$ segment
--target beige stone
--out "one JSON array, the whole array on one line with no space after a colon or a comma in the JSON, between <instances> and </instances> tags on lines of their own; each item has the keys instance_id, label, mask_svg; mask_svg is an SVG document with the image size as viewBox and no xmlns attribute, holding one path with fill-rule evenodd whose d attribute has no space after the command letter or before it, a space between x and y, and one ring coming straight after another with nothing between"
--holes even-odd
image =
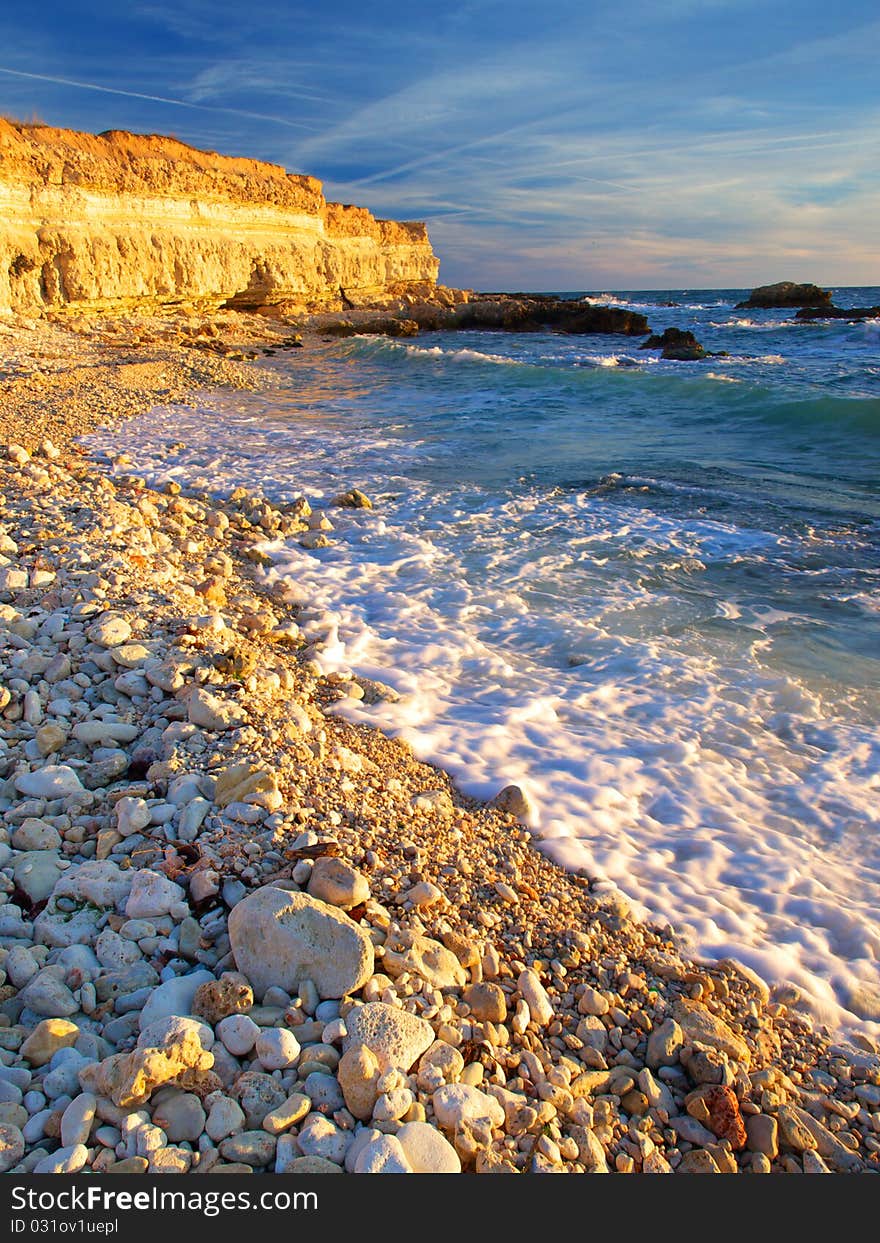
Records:
<instances>
[{"instance_id":1,"label":"beige stone","mask_svg":"<svg viewBox=\"0 0 880 1243\"><path fill-rule=\"evenodd\" d=\"M397 1137L412 1168L414 1173L461 1173L461 1161L455 1149L438 1129L420 1121L407 1122L397 1133Z\"/></svg>"},{"instance_id":2,"label":"beige stone","mask_svg":"<svg viewBox=\"0 0 880 1243\"><path fill-rule=\"evenodd\" d=\"M274 775L252 763L238 763L225 769L217 776L213 798L215 803L222 808L234 802L242 802L247 795L260 792L277 790Z\"/></svg>"},{"instance_id":3,"label":"beige stone","mask_svg":"<svg viewBox=\"0 0 880 1243\"><path fill-rule=\"evenodd\" d=\"M303 1093L294 1093L281 1105L272 1110L264 1116L262 1123L262 1129L273 1135L279 1134L300 1122L312 1109L311 1099Z\"/></svg>"},{"instance_id":4,"label":"beige stone","mask_svg":"<svg viewBox=\"0 0 880 1243\"><path fill-rule=\"evenodd\" d=\"M254 1004L254 993L249 983L240 973L226 972L217 980L206 981L197 988L192 1004L192 1014L206 1018L213 1026L229 1015L248 1012Z\"/></svg>"},{"instance_id":5,"label":"beige stone","mask_svg":"<svg viewBox=\"0 0 880 1243\"><path fill-rule=\"evenodd\" d=\"M467 968L478 965L480 959L480 949L478 944L472 939L467 938L454 931L447 931L442 934L442 944L455 955L463 967Z\"/></svg>"},{"instance_id":6,"label":"beige stone","mask_svg":"<svg viewBox=\"0 0 880 1243\"><path fill-rule=\"evenodd\" d=\"M781 1147L797 1152L817 1149L817 1141L812 1132L804 1123L794 1109L785 1105L778 1107L777 1120L779 1128L779 1141Z\"/></svg>"},{"instance_id":7,"label":"beige stone","mask_svg":"<svg viewBox=\"0 0 880 1243\"><path fill-rule=\"evenodd\" d=\"M463 1056L458 1049L442 1040L435 1040L420 1059L417 1080L418 1086L423 1090L431 1092L444 1084L457 1081L460 1077L465 1065Z\"/></svg>"},{"instance_id":8,"label":"beige stone","mask_svg":"<svg viewBox=\"0 0 880 1243\"><path fill-rule=\"evenodd\" d=\"M748 1069L751 1058L750 1051L744 1039L733 1031L728 1024L710 1011L702 1003L682 998L675 1003L673 1008L674 1018L679 1024L686 1039L718 1050L726 1054L740 1064L744 1069Z\"/></svg>"},{"instance_id":9,"label":"beige stone","mask_svg":"<svg viewBox=\"0 0 880 1243\"><path fill-rule=\"evenodd\" d=\"M745 1122L747 1137L747 1147L750 1152L762 1154L772 1160L778 1155L778 1125L776 1119L766 1114L756 1114L747 1118Z\"/></svg>"},{"instance_id":10,"label":"beige stone","mask_svg":"<svg viewBox=\"0 0 880 1243\"><path fill-rule=\"evenodd\" d=\"M135 1107L145 1102L156 1088L167 1083L175 1083L189 1088L193 1086L191 1074L210 1070L214 1060L212 1053L204 1051L195 1031L188 1028L162 1048L145 1047L136 1048L129 1053L114 1054L100 1062L88 1065L80 1073L81 1086L99 1096L109 1096L113 1103L121 1107Z\"/></svg>"},{"instance_id":11,"label":"beige stone","mask_svg":"<svg viewBox=\"0 0 880 1243\"><path fill-rule=\"evenodd\" d=\"M72 1046L79 1036L80 1032L76 1024L62 1018L48 1018L41 1021L24 1041L20 1048L20 1055L36 1068L45 1065L58 1050Z\"/></svg>"},{"instance_id":12,"label":"beige stone","mask_svg":"<svg viewBox=\"0 0 880 1243\"><path fill-rule=\"evenodd\" d=\"M367 901L370 896L369 880L363 874L340 859L329 856L322 856L315 861L308 883L308 892L312 897L343 909L348 910Z\"/></svg>"},{"instance_id":13,"label":"beige stone","mask_svg":"<svg viewBox=\"0 0 880 1243\"><path fill-rule=\"evenodd\" d=\"M435 1040L431 1024L408 1011L379 1002L374 1002L353 1008L346 1017L347 1033L343 1042L345 1052L357 1044L365 1044L375 1056L382 1071L398 1068L406 1072Z\"/></svg>"},{"instance_id":14,"label":"beige stone","mask_svg":"<svg viewBox=\"0 0 880 1243\"><path fill-rule=\"evenodd\" d=\"M456 955L439 942L426 936L406 931L388 936L385 945L385 953L382 961L385 972L394 979L405 973L414 974L435 988L443 989L461 987L467 982L467 973Z\"/></svg>"},{"instance_id":15,"label":"beige stone","mask_svg":"<svg viewBox=\"0 0 880 1243\"><path fill-rule=\"evenodd\" d=\"M374 1053L362 1043L351 1045L343 1054L337 1069L337 1077L345 1099L347 1108L358 1120L365 1121L370 1119L379 1094L377 1084L382 1072L378 1059Z\"/></svg>"},{"instance_id":16,"label":"beige stone","mask_svg":"<svg viewBox=\"0 0 880 1243\"><path fill-rule=\"evenodd\" d=\"M304 894L267 886L247 896L234 907L229 915L228 930L236 965L252 985L255 994L260 1000L270 986L277 985L294 995L304 979L312 980L321 998L340 998L361 988L374 970L374 948L368 934L339 909Z\"/></svg>"},{"instance_id":17,"label":"beige stone","mask_svg":"<svg viewBox=\"0 0 880 1243\"><path fill-rule=\"evenodd\" d=\"M505 995L501 987L491 982L479 982L468 987L463 994L464 1000L468 1005L474 1018L481 1021L489 1021L495 1023L503 1023L507 1016L507 1007Z\"/></svg>"},{"instance_id":18,"label":"beige stone","mask_svg":"<svg viewBox=\"0 0 880 1243\"><path fill-rule=\"evenodd\" d=\"M511 815L524 822L528 822L533 814L533 809L525 793L518 785L513 784L504 787L492 800L491 805Z\"/></svg>"},{"instance_id":19,"label":"beige stone","mask_svg":"<svg viewBox=\"0 0 880 1243\"><path fill-rule=\"evenodd\" d=\"M528 1006L532 1021L540 1027L545 1026L552 1021L554 1014L553 1005L547 992L535 971L528 969L521 972L518 978L517 985L523 999Z\"/></svg>"}]
</instances>

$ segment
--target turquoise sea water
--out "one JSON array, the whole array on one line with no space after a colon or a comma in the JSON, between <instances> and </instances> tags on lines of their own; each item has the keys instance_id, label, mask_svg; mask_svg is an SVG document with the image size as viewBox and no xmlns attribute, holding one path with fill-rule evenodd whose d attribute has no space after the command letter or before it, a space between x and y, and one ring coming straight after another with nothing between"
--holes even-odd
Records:
<instances>
[{"instance_id":1,"label":"turquoise sea water","mask_svg":"<svg viewBox=\"0 0 880 1243\"><path fill-rule=\"evenodd\" d=\"M544 850L624 891L647 916L674 924L698 955L734 953L771 979L796 982L813 1008L831 1023L862 1021L880 1030L880 741L880 322L795 322L793 312L736 310L746 291L667 291L588 295L647 314L653 330L689 327L708 350L729 352L696 363L662 362L636 338L475 332L425 334L412 341L365 338L328 342L274 361L270 391L212 401L212 412L157 411L113 437L146 473L224 492L241 483L272 497L329 497L354 484L375 498L372 513L331 512L337 532L329 549L274 546L275 569L310 606L303 623L324 640L326 667L351 667L395 686L399 703L342 710L407 736L422 756L450 769L467 791L489 797L510 780L521 784L534 804L533 829ZM839 306L878 305L880 289L834 290Z\"/></svg>"}]
</instances>

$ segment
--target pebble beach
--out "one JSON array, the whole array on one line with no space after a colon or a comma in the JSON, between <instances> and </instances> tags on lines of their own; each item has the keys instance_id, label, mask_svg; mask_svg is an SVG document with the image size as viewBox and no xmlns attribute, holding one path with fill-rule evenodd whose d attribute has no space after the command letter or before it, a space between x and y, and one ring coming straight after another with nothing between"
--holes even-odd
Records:
<instances>
[{"instance_id":1,"label":"pebble beach","mask_svg":"<svg viewBox=\"0 0 880 1243\"><path fill-rule=\"evenodd\" d=\"M322 670L310 606L265 578L265 541L288 538L309 549L331 540L340 510L373 504L354 487L315 508L307 495L277 506L239 487L227 496L152 489L120 460L95 460L79 439L161 404L209 403L212 390L258 388L280 351L310 347L308 330L231 312L56 321L9 319L0 324L0 878L0 1171L18 1173L854 1173L880 1170L880 1049L872 1037L821 1029L799 1007L796 989L772 988L740 962L688 962L669 928L638 923L619 894L593 890L590 876L563 870L532 845L516 786L484 805L461 794L444 772L419 762L405 743L337 715L339 703L394 695L380 682Z\"/></svg>"}]
</instances>

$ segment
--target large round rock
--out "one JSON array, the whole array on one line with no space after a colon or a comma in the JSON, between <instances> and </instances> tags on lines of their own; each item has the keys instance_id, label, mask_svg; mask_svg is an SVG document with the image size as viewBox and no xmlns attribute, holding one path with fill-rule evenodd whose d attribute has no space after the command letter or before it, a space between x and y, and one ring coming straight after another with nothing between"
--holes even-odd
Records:
<instances>
[{"instance_id":1,"label":"large round rock","mask_svg":"<svg viewBox=\"0 0 880 1243\"><path fill-rule=\"evenodd\" d=\"M405 1010L379 1002L372 1002L352 1009L346 1019L347 1032L342 1043L345 1053L360 1044L366 1046L374 1056L383 1072L393 1068L408 1071L434 1040L434 1031L427 1021Z\"/></svg>"},{"instance_id":2,"label":"large round rock","mask_svg":"<svg viewBox=\"0 0 880 1243\"><path fill-rule=\"evenodd\" d=\"M228 931L238 970L247 977L257 997L261 999L270 986L279 986L290 994L296 994L303 979L312 980L321 998L338 998L360 989L374 971L374 949L368 935L338 908L304 894L267 886L253 893L237 904L229 914Z\"/></svg>"}]
</instances>

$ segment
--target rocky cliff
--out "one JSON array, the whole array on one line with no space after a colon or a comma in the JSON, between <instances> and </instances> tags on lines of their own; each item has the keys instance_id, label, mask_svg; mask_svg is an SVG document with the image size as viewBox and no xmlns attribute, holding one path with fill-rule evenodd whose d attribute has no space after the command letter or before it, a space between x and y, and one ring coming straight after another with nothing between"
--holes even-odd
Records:
<instances>
[{"instance_id":1,"label":"rocky cliff","mask_svg":"<svg viewBox=\"0 0 880 1243\"><path fill-rule=\"evenodd\" d=\"M120 310L184 302L206 307L325 309L384 304L399 298L431 298L439 268L423 223L378 220L365 209L327 202L316 178L289 174L280 166L196 150L172 138L113 131L95 135L40 126L24 126L0 120L0 312Z\"/></svg>"}]
</instances>

